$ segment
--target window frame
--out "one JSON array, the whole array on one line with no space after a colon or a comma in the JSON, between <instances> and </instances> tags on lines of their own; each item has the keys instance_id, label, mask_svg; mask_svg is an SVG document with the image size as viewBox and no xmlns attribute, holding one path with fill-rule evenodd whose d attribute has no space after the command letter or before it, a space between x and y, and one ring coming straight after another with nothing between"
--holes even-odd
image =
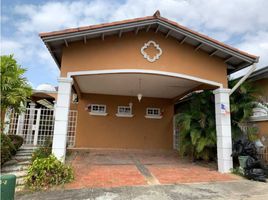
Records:
<instances>
[{"instance_id":1,"label":"window frame","mask_svg":"<svg viewBox=\"0 0 268 200\"><path fill-rule=\"evenodd\" d=\"M161 113L161 109L156 107L147 107L146 109L146 113L145 118L156 119L161 119L163 117ZM157 114L155 114L155 111L157 111ZM152 112L152 113L150 112L151 110Z\"/></svg>"},{"instance_id":2,"label":"window frame","mask_svg":"<svg viewBox=\"0 0 268 200\"><path fill-rule=\"evenodd\" d=\"M117 111L116 116L119 117L133 117L132 110L132 106L117 106ZM120 112L121 107L122 108L124 109L129 108L130 112L128 113L124 112Z\"/></svg>"},{"instance_id":3,"label":"window frame","mask_svg":"<svg viewBox=\"0 0 268 200\"><path fill-rule=\"evenodd\" d=\"M105 116L107 115L106 109L107 111L107 108L105 104L91 104L90 109L90 113L88 114L92 115ZM97 110L92 109L95 107L99 107L98 108ZM100 107L103 107L103 109L100 109Z\"/></svg>"}]
</instances>

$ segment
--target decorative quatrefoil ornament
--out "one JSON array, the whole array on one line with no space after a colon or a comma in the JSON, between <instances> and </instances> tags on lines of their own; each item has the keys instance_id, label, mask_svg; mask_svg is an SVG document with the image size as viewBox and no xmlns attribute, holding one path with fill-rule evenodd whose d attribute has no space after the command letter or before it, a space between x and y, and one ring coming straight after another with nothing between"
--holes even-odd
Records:
<instances>
[{"instance_id":1,"label":"decorative quatrefoil ornament","mask_svg":"<svg viewBox=\"0 0 268 200\"><path fill-rule=\"evenodd\" d=\"M146 43L144 45L141 49L141 53L144 57L146 59L150 62L154 62L158 59L159 59L162 54L162 50L159 46L155 41L149 40L151 41L149 41ZM151 58L146 52L145 50L151 45L153 45L155 47L158 52L155 56Z\"/></svg>"}]
</instances>

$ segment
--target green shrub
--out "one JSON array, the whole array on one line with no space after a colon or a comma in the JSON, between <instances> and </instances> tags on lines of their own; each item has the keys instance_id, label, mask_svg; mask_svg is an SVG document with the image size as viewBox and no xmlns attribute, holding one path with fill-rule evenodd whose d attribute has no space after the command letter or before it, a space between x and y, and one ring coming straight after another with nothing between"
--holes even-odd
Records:
<instances>
[{"instance_id":1,"label":"green shrub","mask_svg":"<svg viewBox=\"0 0 268 200\"><path fill-rule=\"evenodd\" d=\"M22 145L24 140L23 137L22 137L18 135L8 135L8 136L11 140L16 150L18 150Z\"/></svg>"},{"instance_id":2,"label":"green shrub","mask_svg":"<svg viewBox=\"0 0 268 200\"><path fill-rule=\"evenodd\" d=\"M46 189L54 185L58 185L67 183L73 180L74 176L73 175L73 171L71 167L67 166L57 159L54 155L50 155L49 157L45 158L37 158L32 164L29 168L28 171L26 178L26 186L27 186L31 189Z\"/></svg>"},{"instance_id":3,"label":"green shrub","mask_svg":"<svg viewBox=\"0 0 268 200\"><path fill-rule=\"evenodd\" d=\"M2 165L7 161L11 159L11 153L8 146L1 146L1 165Z\"/></svg>"},{"instance_id":4,"label":"green shrub","mask_svg":"<svg viewBox=\"0 0 268 200\"><path fill-rule=\"evenodd\" d=\"M37 149L33 152L32 157L32 161L33 163L36 159L41 158L47 158L51 153L51 148L43 147L41 147Z\"/></svg>"},{"instance_id":5,"label":"green shrub","mask_svg":"<svg viewBox=\"0 0 268 200\"><path fill-rule=\"evenodd\" d=\"M32 162L38 158L46 158L51 154L52 150L52 141L48 138L47 138L44 143L44 145L35 150L32 155Z\"/></svg>"},{"instance_id":6,"label":"green shrub","mask_svg":"<svg viewBox=\"0 0 268 200\"><path fill-rule=\"evenodd\" d=\"M11 156L16 154L16 150L13 144L8 136L2 133L1 134L0 133L1 137L1 139L0 137L1 141L1 165L7 161L11 159Z\"/></svg>"}]
</instances>

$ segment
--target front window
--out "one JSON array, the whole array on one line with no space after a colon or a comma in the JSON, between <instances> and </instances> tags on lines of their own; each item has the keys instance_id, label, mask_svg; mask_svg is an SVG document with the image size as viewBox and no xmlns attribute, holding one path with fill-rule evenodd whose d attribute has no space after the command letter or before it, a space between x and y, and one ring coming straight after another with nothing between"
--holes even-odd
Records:
<instances>
[{"instance_id":1,"label":"front window","mask_svg":"<svg viewBox=\"0 0 268 200\"><path fill-rule=\"evenodd\" d=\"M92 104L91 107L91 113L106 113L106 105Z\"/></svg>"},{"instance_id":2,"label":"front window","mask_svg":"<svg viewBox=\"0 0 268 200\"><path fill-rule=\"evenodd\" d=\"M131 115L132 114L132 110L130 106L118 106L118 114L127 115Z\"/></svg>"},{"instance_id":3,"label":"front window","mask_svg":"<svg viewBox=\"0 0 268 200\"><path fill-rule=\"evenodd\" d=\"M160 116L161 115L160 110L160 108L147 108L146 111L146 115L149 116Z\"/></svg>"},{"instance_id":4,"label":"front window","mask_svg":"<svg viewBox=\"0 0 268 200\"><path fill-rule=\"evenodd\" d=\"M130 106L118 106L118 108L116 116L121 117L133 117L132 111L132 107Z\"/></svg>"}]
</instances>

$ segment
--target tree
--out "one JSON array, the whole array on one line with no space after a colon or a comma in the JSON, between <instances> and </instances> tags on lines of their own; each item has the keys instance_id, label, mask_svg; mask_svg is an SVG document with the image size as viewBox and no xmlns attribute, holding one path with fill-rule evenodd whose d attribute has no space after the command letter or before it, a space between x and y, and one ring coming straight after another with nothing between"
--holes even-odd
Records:
<instances>
[{"instance_id":1,"label":"tree","mask_svg":"<svg viewBox=\"0 0 268 200\"><path fill-rule=\"evenodd\" d=\"M17 112L21 112L25 106L26 101L28 97L32 94L32 90L25 77L23 76L26 71L26 69L17 64L17 62L13 57L13 55L5 55L1 56L1 122L3 125L4 117L7 108L10 108Z\"/></svg>"}]
</instances>

